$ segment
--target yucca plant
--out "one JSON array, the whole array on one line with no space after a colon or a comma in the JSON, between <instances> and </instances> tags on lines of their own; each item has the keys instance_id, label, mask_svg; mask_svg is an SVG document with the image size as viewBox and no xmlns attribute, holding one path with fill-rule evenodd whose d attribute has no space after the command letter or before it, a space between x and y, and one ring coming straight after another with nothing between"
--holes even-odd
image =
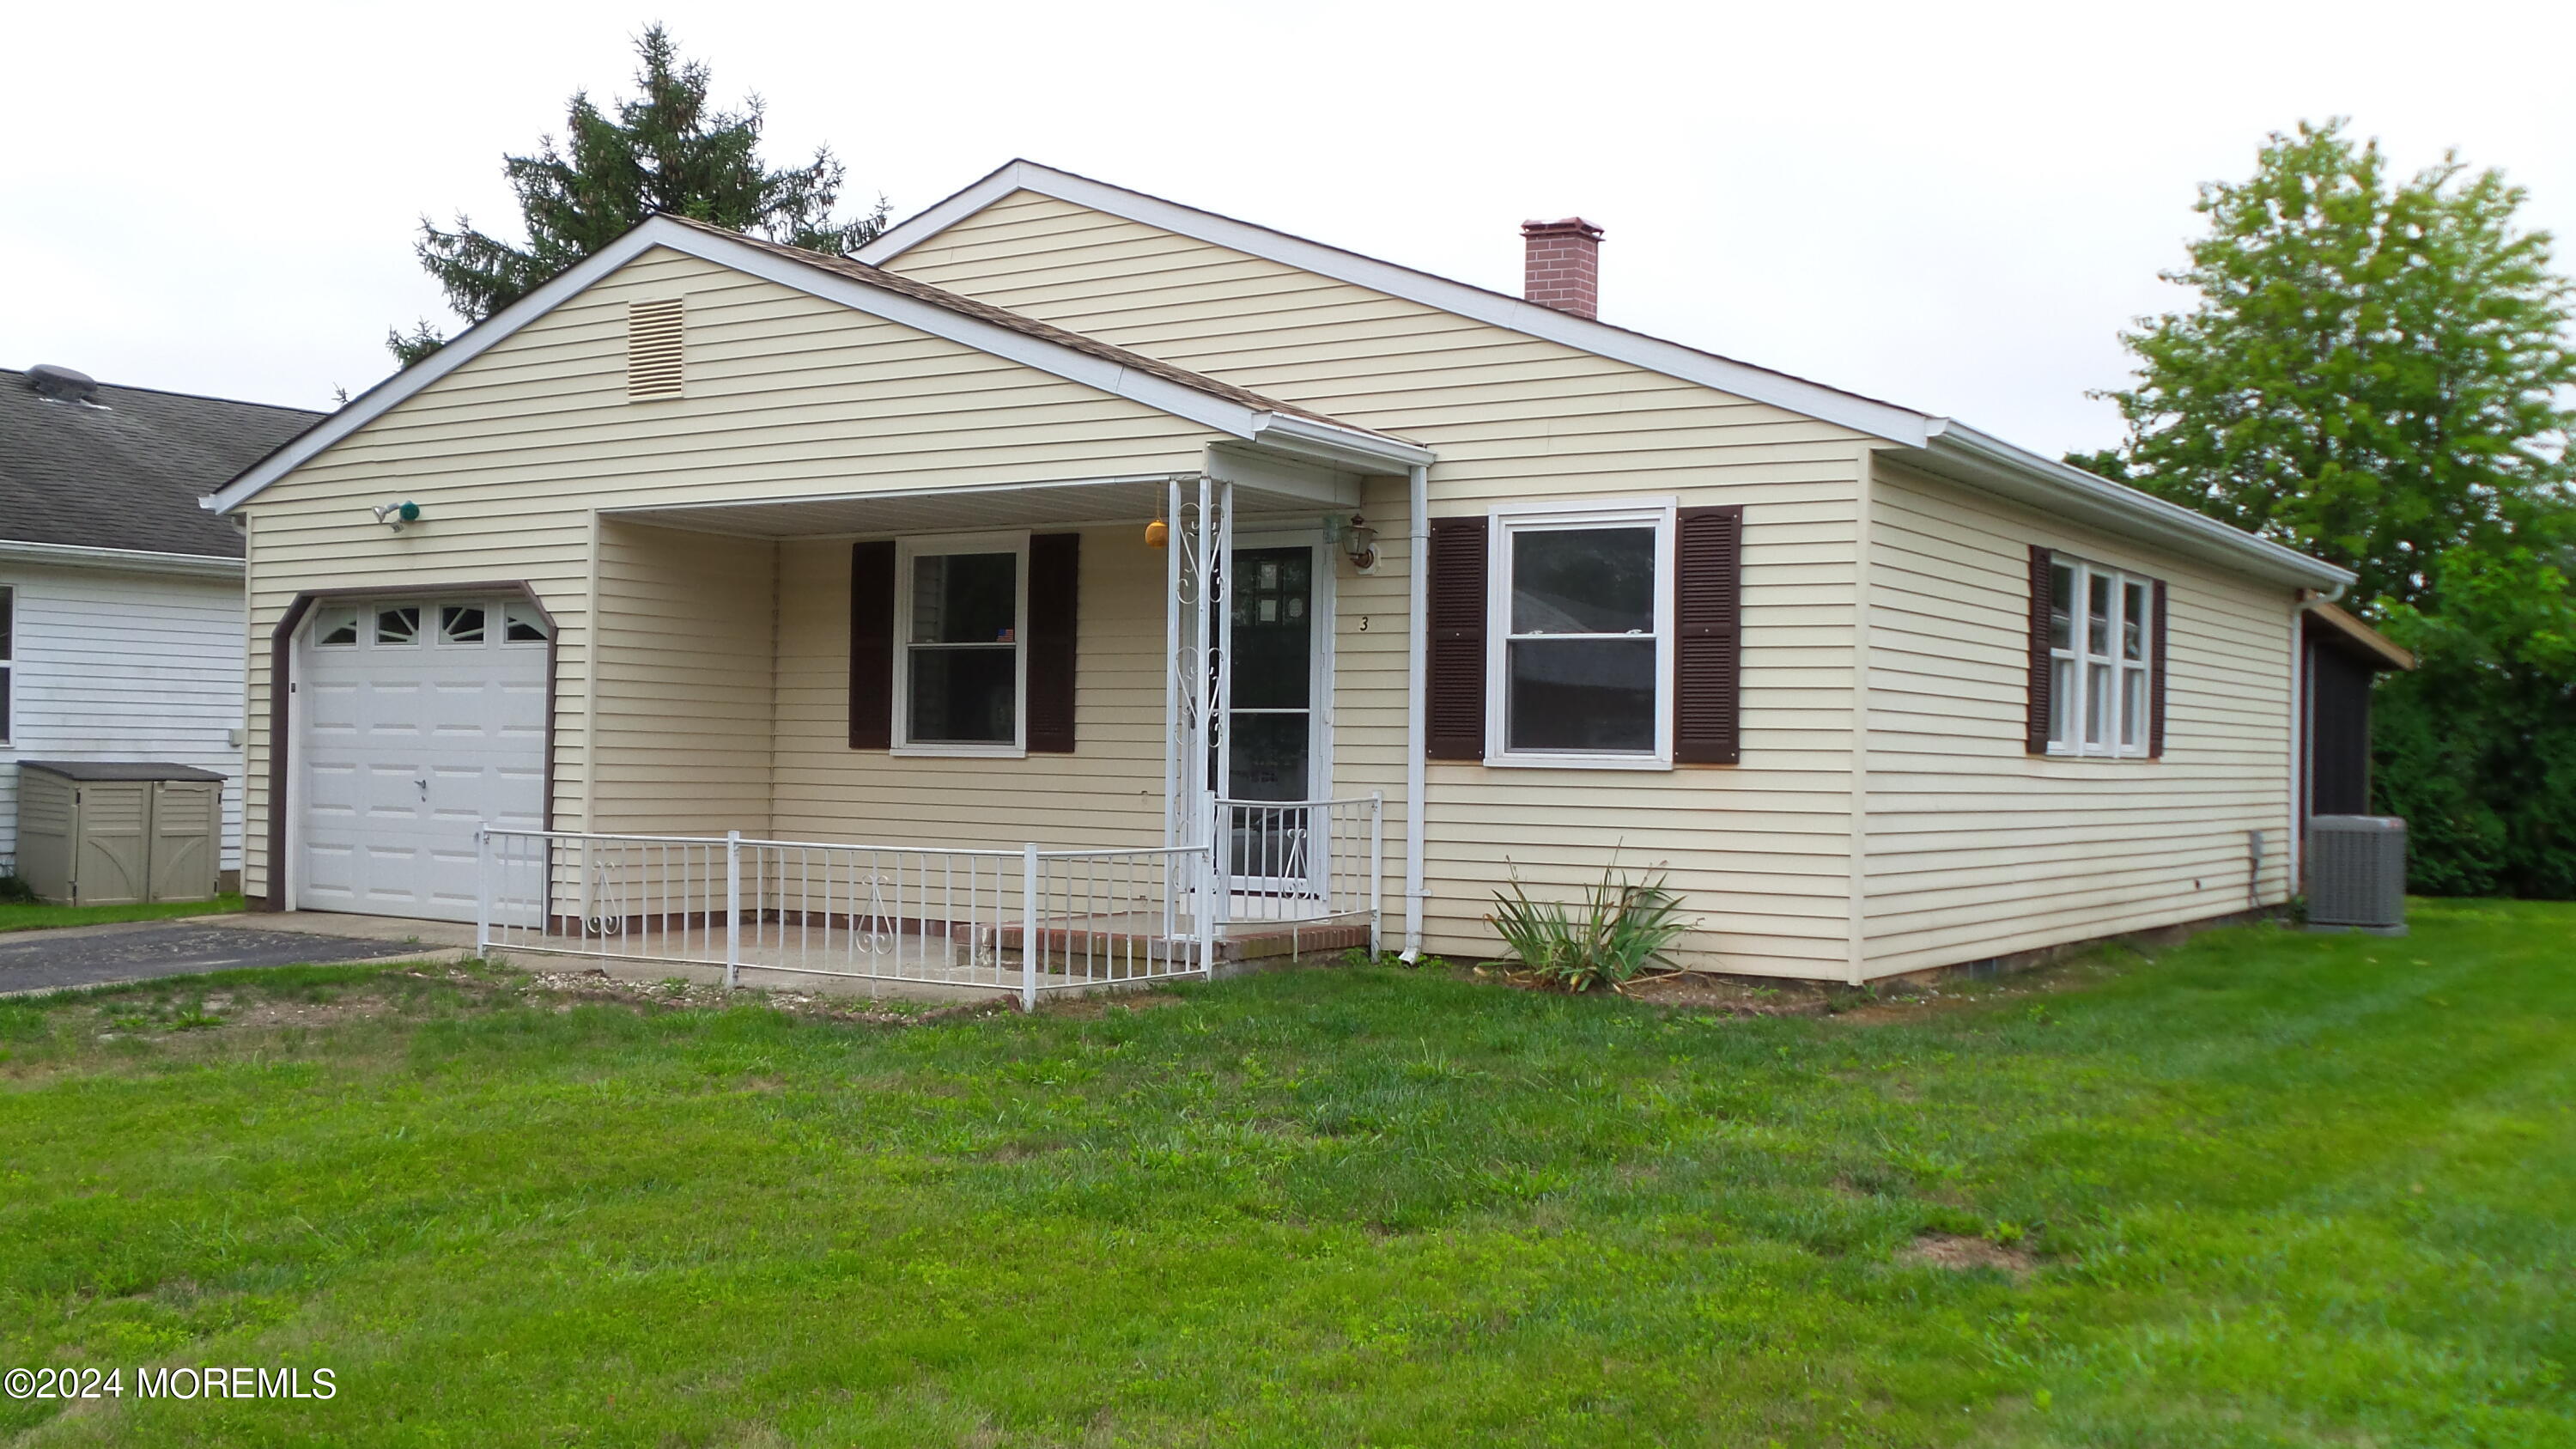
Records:
<instances>
[{"instance_id":1,"label":"yucca plant","mask_svg":"<svg viewBox=\"0 0 2576 1449\"><path fill-rule=\"evenodd\" d=\"M1612 863L1579 904L1533 900L1513 870L1507 892L1496 893L1497 911L1488 918L1509 948L1509 955L1543 983L1569 992L1618 987L1656 965L1671 965L1665 950L1689 925L1680 918L1680 899L1666 887L1667 874L1659 869L1632 879Z\"/></svg>"}]
</instances>

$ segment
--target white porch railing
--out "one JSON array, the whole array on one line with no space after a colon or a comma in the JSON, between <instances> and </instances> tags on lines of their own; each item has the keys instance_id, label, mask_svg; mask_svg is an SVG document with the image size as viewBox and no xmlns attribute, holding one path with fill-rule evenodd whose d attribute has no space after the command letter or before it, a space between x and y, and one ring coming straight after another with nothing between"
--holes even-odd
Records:
<instances>
[{"instance_id":1,"label":"white porch railing","mask_svg":"<svg viewBox=\"0 0 2576 1449\"><path fill-rule=\"evenodd\" d=\"M731 987L747 969L846 979L1013 990L1032 1008L1040 992L1211 974L1223 908L1211 851L1206 847L1073 851L951 849L703 837L620 835L485 828L478 834L478 950L602 957L633 962L722 966Z\"/></svg>"},{"instance_id":2,"label":"white porch railing","mask_svg":"<svg viewBox=\"0 0 2576 1449\"><path fill-rule=\"evenodd\" d=\"M1225 919L1312 923L1367 921L1372 956L1380 951L1384 837L1382 793L1363 797L1300 801L1218 800L1216 841L1226 885Z\"/></svg>"}]
</instances>

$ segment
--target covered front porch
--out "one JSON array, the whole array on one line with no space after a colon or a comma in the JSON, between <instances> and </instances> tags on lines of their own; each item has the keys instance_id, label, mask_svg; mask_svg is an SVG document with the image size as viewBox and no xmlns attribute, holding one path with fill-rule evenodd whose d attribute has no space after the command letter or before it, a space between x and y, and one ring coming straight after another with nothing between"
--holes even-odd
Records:
<instances>
[{"instance_id":1,"label":"covered front porch","mask_svg":"<svg viewBox=\"0 0 2576 1449\"><path fill-rule=\"evenodd\" d=\"M1402 582L1376 570L1373 523L1402 504L1404 481L1218 447L1201 471L600 510L595 522L597 634L577 814L547 830L489 831L478 850L483 942L495 947L1036 993L1218 971L1228 961L1379 945L1389 870L1387 797L1401 795L1401 708L1336 709L1345 685L1379 691L1403 665Z\"/></svg>"}]
</instances>

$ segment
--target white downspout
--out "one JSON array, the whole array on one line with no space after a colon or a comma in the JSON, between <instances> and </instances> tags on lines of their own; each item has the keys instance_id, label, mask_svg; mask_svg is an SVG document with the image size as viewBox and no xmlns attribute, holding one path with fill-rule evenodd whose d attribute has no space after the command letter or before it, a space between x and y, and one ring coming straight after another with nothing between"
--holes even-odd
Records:
<instances>
[{"instance_id":1,"label":"white downspout","mask_svg":"<svg viewBox=\"0 0 2576 1449\"><path fill-rule=\"evenodd\" d=\"M1422 949L1425 885L1424 825L1426 812L1428 551L1429 545L1427 464L1408 468L1408 648L1407 745L1405 792L1405 925L1403 959L1408 963L1420 960Z\"/></svg>"}]
</instances>

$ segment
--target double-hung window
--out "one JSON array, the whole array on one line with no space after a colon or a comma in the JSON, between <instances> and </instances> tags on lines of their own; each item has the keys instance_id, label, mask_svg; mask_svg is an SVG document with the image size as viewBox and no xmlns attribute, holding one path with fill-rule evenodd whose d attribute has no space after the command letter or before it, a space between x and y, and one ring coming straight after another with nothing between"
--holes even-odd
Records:
<instances>
[{"instance_id":1,"label":"double-hung window","mask_svg":"<svg viewBox=\"0 0 2576 1449\"><path fill-rule=\"evenodd\" d=\"M2049 753L2056 754L2144 758L2150 753L2153 643L2152 580L2099 565L2061 557L2051 560L2050 623Z\"/></svg>"},{"instance_id":2,"label":"double-hung window","mask_svg":"<svg viewBox=\"0 0 2576 1449\"><path fill-rule=\"evenodd\" d=\"M1674 506L1667 501L1495 512L1488 580L1488 764L1660 768L1672 761L1673 546Z\"/></svg>"},{"instance_id":3,"label":"double-hung window","mask_svg":"<svg viewBox=\"0 0 2576 1449\"><path fill-rule=\"evenodd\" d=\"M897 749L930 754L1018 754L1025 746L1026 536L1011 535L905 542L898 576Z\"/></svg>"},{"instance_id":4,"label":"double-hung window","mask_svg":"<svg viewBox=\"0 0 2576 1449\"><path fill-rule=\"evenodd\" d=\"M14 683L14 589L0 584L0 744L8 744L12 737L12 687Z\"/></svg>"}]
</instances>

